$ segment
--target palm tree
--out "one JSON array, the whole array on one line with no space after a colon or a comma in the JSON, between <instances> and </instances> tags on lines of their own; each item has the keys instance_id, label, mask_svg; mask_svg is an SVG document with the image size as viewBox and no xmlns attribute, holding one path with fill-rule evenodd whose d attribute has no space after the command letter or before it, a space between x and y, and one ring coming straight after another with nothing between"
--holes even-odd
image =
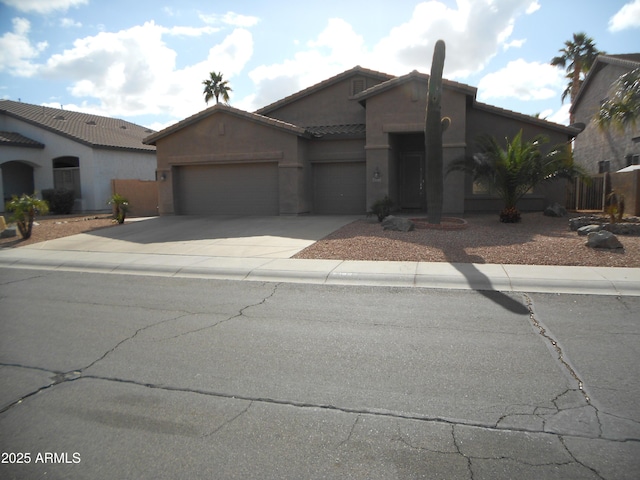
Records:
<instances>
[{"instance_id":1,"label":"palm tree","mask_svg":"<svg viewBox=\"0 0 640 480\"><path fill-rule=\"evenodd\" d=\"M510 223L520 221L520 214L516 207L519 200L540 183L559 178L573 178L584 175L581 169L573 164L570 148L566 145L557 146L544 154L540 147L548 142L548 138L540 134L529 141L523 141L521 129L512 140L506 139L506 150L493 136L485 135L478 137L479 152L472 157L459 160L449 166L447 174L453 171L461 171L471 174L474 180L478 182L500 197L504 202L504 208L500 214L501 221Z\"/></svg>"},{"instance_id":2,"label":"palm tree","mask_svg":"<svg viewBox=\"0 0 640 480\"><path fill-rule=\"evenodd\" d=\"M573 34L573 40L569 40L565 41L565 47L558 51L562 54L551 59L551 65L564 67L567 73L566 77L569 81L568 85L561 97L563 102L568 95L572 103L575 99L577 95L585 75L587 74L598 55L604 53L597 50L593 39L582 32ZM571 124L575 120L571 117Z\"/></svg>"},{"instance_id":3,"label":"palm tree","mask_svg":"<svg viewBox=\"0 0 640 480\"><path fill-rule=\"evenodd\" d=\"M629 125L635 127L640 116L640 67L620 76L614 83L610 92L610 98L602 103L600 109L593 120L602 130L612 125L622 131Z\"/></svg>"},{"instance_id":4,"label":"palm tree","mask_svg":"<svg viewBox=\"0 0 640 480\"><path fill-rule=\"evenodd\" d=\"M210 78L202 82L204 86L203 94L205 95L205 101L208 105L208 101L215 97L216 103L219 103L219 98L221 95L224 102L228 104L229 98L229 94L232 90L227 81L223 79L223 73L210 72Z\"/></svg>"}]
</instances>

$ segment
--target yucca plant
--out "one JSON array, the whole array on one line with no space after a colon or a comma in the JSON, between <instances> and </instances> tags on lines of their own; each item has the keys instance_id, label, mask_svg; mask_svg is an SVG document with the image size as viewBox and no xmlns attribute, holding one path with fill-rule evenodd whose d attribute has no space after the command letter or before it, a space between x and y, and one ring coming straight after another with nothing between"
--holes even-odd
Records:
<instances>
[{"instance_id":1,"label":"yucca plant","mask_svg":"<svg viewBox=\"0 0 640 480\"><path fill-rule=\"evenodd\" d=\"M491 135L480 136L477 141L479 149L478 153L470 157L452 163L446 172L461 171L471 174L473 179L504 200L504 207L500 215L502 221L510 223L520 221L520 213L517 208L518 201L540 183L559 178L585 177L584 171L574 164L571 152L567 145L560 145L545 153L540 148L549 141L547 137L539 135L528 141L522 140L522 129L510 140L506 138L506 149Z\"/></svg>"}]
</instances>

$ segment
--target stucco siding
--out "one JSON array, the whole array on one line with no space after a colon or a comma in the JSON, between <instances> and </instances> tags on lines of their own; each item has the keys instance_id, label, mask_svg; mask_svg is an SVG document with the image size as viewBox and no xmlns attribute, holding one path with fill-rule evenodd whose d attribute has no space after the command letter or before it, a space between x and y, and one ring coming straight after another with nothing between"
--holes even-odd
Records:
<instances>
[{"instance_id":1,"label":"stucco siding","mask_svg":"<svg viewBox=\"0 0 640 480\"><path fill-rule=\"evenodd\" d=\"M53 160L65 156L78 157L81 190L75 208L82 211L108 211L109 207L106 203L111 194L110 181L115 178L132 178L144 180L151 180L155 178L156 162L155 152L141 153L123 150L93 148L32 124L1 114L2 121L1 128L7 131L14 131L45 145L44 149L5 147L0 148L0 163L17 160L33 165L34 188L37 192L54 187ZM2 182L0 182L0 190L2 190Z\"/></svg>"},{"instance_id":2,"label":"stucco siding","mask_svg":"<svg viewBox=\"0 0 640 480\"><path fill-rule=\"evenodd\" d=\"M640 145L633 143L632 138L640 135L640 125L634 129L630 127L625 132L612 128L601 130L593 123L593 117L598 111L602 102L608 98L611 85L623 74L630 70L616 65L607 64L590 76L588 87L582 93L574 112L576 122L583 122L586 126L585 130L576 138L574 152L574 156L577 162L593 173L598 173L598 162L605 161L610 161L610 171L614 172L625 167L627 163L626 156L640 153Z\"/></svg>"}]
</instances>

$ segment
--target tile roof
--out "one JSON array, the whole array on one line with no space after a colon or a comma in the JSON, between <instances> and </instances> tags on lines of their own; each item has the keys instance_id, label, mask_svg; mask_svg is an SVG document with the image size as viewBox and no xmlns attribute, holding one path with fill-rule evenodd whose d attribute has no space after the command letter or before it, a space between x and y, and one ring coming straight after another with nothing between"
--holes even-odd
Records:
<instances>
[{"instance_id":1,"label":"tile roof","mask_svg":"<svg viewBox=\"0 0 640 480\"><path fill-rule=\"evenodd\" d=\"M336 136L341 135L345 136L366 135L366 124L343 124L341 125L311 126L305 127L307 132L309 132L313 137Z\"/></svg>"},{"instance_id":2,"label":"tile roof","mask_svg":"<svg viewBox=\"0 0 640 480\"><path fill-rule=\"evenodd\" d=\"M142 140L154 131L144 127L119 119L65 110L6 100L0 100L0 113L26 122L93 148L123 150L137 150L155 153L155 147L143 144Z\"/></svg>"},{"instance_id":3,"label":"tile roof","mask_svg":"<svg viewBox=\"0 0 640 480\"><path fill-rule=\"evenodd\" d=\"M0 131L0 146L12 146L34 148L39 148L41 149L45 147L45 145L35 140L34 140L15 132L8 132Z\"/></svg>"},{"instance_id":4,"label":"tile roof","mask_svg":"<svg viewBox=\"0 0 640 480\"><path fill-rule=\"evenodd\" d=\"M217 104L172 125L143 139L143 142L148 145L154 145L159 139L163 138L205 118L218 112L225 112L232 115L246 119L253 122L277 128L301 136L309 136L309 133L303 128L286 122L261 115L244 111L224 104Z\"/></svg>"},{"instance_id":5,"label":"tile roof","mask_svg":"<svg viewBox=\"0 0 640 480\"><path fill-rule=\"evenodd\" d=\"M352 76L362 75L378 79L382 81L386 81L394 78L394 76L381 72L364 68L359 65L353 68L336 75L316 84L295 93L259 109L254 113L266 115L274 110L294 101L304 97L335 83L336 83Z\"/></svg>"},{"instance_id":6,"label":"tile roof","mask_svg":"<svg viewBox=\"0 0 640 480\"><path fill-rule=\"evenodd\" d=\"M429 78L428 74L421 73L416 70L414 70L408 74L399 77L395 77L367 89L353 96L352 98L362 103L368 98L393 88L404 83L414 80L416 80L427 83ZM444 86L447 88L460 91L468 95L475 97L478 88L443 78L442 81Z\"/></svg>"}]
</instances>

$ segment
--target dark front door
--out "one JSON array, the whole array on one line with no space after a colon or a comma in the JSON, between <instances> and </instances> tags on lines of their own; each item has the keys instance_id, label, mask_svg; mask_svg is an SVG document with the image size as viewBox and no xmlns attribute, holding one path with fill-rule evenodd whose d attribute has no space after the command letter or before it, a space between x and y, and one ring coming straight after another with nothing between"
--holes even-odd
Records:
<instances>
[{"instance_id":1,"label":"dark front door","mask_svg":"<svg viewBox=\"0 0 640 480\"><path fill-rule=\"evenodd\" d=\"M400 184L400 207L403 209L420 209L423 207L424 195L424 175L423 171L424 165L424 154L421 152L403 153L400 160L400 172L399 176Z\"/></svg>"}]
</instances>

